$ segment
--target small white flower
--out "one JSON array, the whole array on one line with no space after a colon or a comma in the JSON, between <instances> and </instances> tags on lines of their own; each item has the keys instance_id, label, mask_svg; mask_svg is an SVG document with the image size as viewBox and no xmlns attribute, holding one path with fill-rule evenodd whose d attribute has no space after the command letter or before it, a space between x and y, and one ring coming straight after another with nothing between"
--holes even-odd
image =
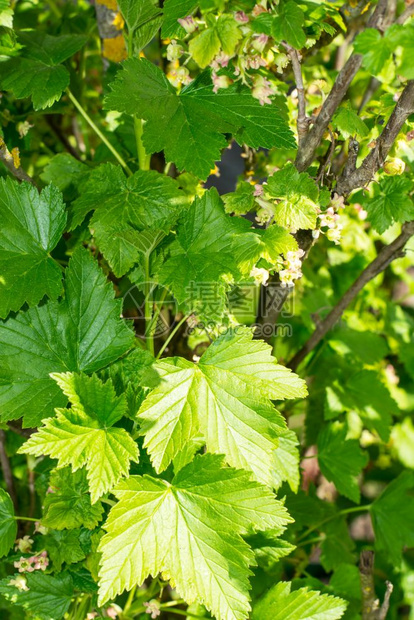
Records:
<instances>
[{"instance_id":1,"label":"small white flower","mask_svg":"<svg viewBox=\"0 0 414 620\"><path fill-rule=\"evenodd\" d=\"M19 551L23 553L25 553L29 552L34 541L27 535L22 538L20 538L16 540L15 551Z\"/></svg>"},{"instance_id":2,"label":"small white flower","mask_svg":"<svg viewBox=\"0 0 414 620\"><path fill-rule=\"evenodd\" d=\"M30 589L27 585L26 579L21 575L18 575L15 579L11 579L8 583L9 586L15 586L18 590L23 591L27 591Z\"/></svg>"},{"instance_id":3,"label":"small white flower","mask_svg":"<svg viewBox=\"0 0 414 620\"><path fill-rule=\"evenodd\" d=\"M255 267L250 271L250 276L253 277L256 283L259 284L266 286L269 279L269 271L263 268L259 268Z\"/></svg>"},{"instance_id":4,"label":"small white flower","mask_svg":"<svg viewBox=\"0 0 414 620\"><path fill-rule=\"evenodd\" d=\"M232 83L230 78L228 76L224 75L217 75L213 70L212 76L213 86L214 84L213 93L217 93L219 89L227 89L230 85Z\"/></svg>"},{"instance_id":5,"label":"small white flower","mask_svg":"<svg viewBox=\"0 0 414 620\"><path fill-rule=\"evenodd\" d=\"M271 100L269 97L276 94L276 90L269 80L265 79L263 76L257 75L254 79L253 83L252 96L257 99L258 99L261 105L267 104L271 104Z\"/></svg>"},{"instance_id":6,"label":"small white flower","mask_svg":"<svg viewBox=\"0 0 414 620\"><path fill-rule=\"evenodd\" d=\"M158 617L161 613L158 601L154 599L148 602L144 602L144 606L146 607L146 613L149 614L152 619L154 619Z\"/></svg>"},{"instance_id":7,"label":"small white flower","mask_svg":"<svg viewBox=\"0 0 414 620\"><path fill-rule=\"evenodd\" d=\"M171 62L180 58L184 50L183 50L182 46L178 44L176 40L172 40L170 44L167 47L166 51L167 59Z\"/></svg>"},{"instance_id":8,"label":"small white flower","mask_svg":"<svg viewBox=\"0 0 414 620\"><path fill-rule=\"evenodd\" d=\"M237 11L234 16L235 20L240 23L247 23L249 22L249 18L244 11L243 11L239 10L241 11Z\"/></svg>"},{"instance_id":9,"label":"small white flower","mask_svg":"<svg viewBox=\"0 0 414 620\"><path fill-rule=\"evenodd\" d=\"M264 50L267 44L268 44L269 38L266 34L259 34L253 39L252 44L253 49L254 49L261 54Z\"/></svg>"}]
</instances>

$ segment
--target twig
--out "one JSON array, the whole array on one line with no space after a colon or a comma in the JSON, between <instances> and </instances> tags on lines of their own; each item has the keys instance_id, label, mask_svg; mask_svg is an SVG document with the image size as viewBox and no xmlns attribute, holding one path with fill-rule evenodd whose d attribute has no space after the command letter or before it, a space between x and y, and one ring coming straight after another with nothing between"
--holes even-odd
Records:
<instances>
[{"instance_id":1,"label":"twig","mask_svg":"<svg viewBox=\"0 0 414 620\"><path fill-rule=\"evenodd\" d=\"M408 5L405 9L397 19L396 22L398 24L404 24L414 13L414 4Z\"/></svg>"},{"instance_id":2,"label":"twig","mask_svg":"<svg viewBox=\"0 0 414 620\"><path fill-rule=\"evenodd\" d=\"M282 44L286 49L291 60L292 68L294 75L298 97L298 111L297 122L298 140L299 146L308 132L310 121L306 114L306 103L304 86L300 60L298 51L284 41Z\"/></svg>"},{"instance_id":3,"label":"twig","mask_svg":"<svg viewBox=\"0 0 414 620\"><path fill-rule=\"evenodd\" d=\"M287 366L294 370L317 345L332 328L340 318L345 310L366 284L386 269L393 260L404 256L404 247L407 242L414 234L414 221L403 225L401 234L390 244L383 247L374 260L366 267L323 321L320 322L311 336L305 344L295 355L290 361Z\"/></svg>"},{"instance_id":4,"label":"twig","mask_svg":"<svg viewBox=\"0 0 414 620\"><path fill-rule=\"evenodd\" d=\"M354 189L364 186L371 181L375 173L383 165L390 150L402 127L410 115L414 113L414 80L410 80L404 89L384 129L376 142L375 146L364 160L359 168L351 170L349 166L346 167L344 173L338 181L336 190L339 195L343 195L347 194Z\"/></svg>"},{"instance_id":5,"label":"twig","mask_svg":"<svg viewBox=\"0 0 414 620\"><path fill-rule=\"evenodd\" d=\"M385 620L389 609L390 599L393 589L392 582L386 581L386 590L383 602L381 606L375 592L374 573L374 552L367 550L361 553L359 566L361 583L362 601L362 620Z\"/></svg>"},{"instance_id":6,"label":"twig","mask_svg":"<svg viewBox=\"0 0 414 620\"><path fill-rule=\"evenodd\" d=\"M16 512L18 508L17 496L14 484L12 472L9 459L7 454L5 445L6 437L4 430L0 430L0 462L7 490L10 496L14 506Z\"/></svg>"},{"instance_id":7,"label":"twig","mask_svg":"<svg viewBox=\"0 0 414 620\"><path fill-rule=\"evenodd\" d=\"M352 81L361 66L363 57L359 54L353 53L339 73L334 84L319 113L313 125L299 147L295 164L297 168L300 172L306 170L312 162L316 151L335 112L343 100ZM382 29L383 21L387 11L388 0L379 0L375 10L368 22L367 27L372 28Z\"/></svg>"},{"instance_id":8,"label":"twig","mask_svg":"<svg viewBox=\"0 0 414 620\"><path fill-rule=\"evenodd\" d=\"M25 181L35 185L33 178L28 175L21 167L16 154L13 157L13 153L9 151L6 144L0 136L0 159L12 175L20 181ZM16 167L16 163L18 164Z\"/></svg>"}]
</instances>

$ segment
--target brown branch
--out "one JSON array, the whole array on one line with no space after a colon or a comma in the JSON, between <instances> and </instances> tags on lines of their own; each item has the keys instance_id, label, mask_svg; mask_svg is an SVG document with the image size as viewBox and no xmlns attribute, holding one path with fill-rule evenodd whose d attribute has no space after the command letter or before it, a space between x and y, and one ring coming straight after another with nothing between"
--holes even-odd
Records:
<instances>
[{"instance_id":1,"label":"brown branch","mask_svg":"<svg viewBox=\"0 0 414 620\"><path fill-rule=\"evenodd\" d=\"M362 620L385 620L389 609L390 599L393 590L393 586L388 580L386 583L386 590L383 603L380 608L379 600L376 596L374 578L374 552L369 550L361 552L359 567L360 573L362 600Z\"/></svg>"},{"instance_id":2,"label":"brown branch","mask_svg":"<svg viewBox=\"0 0 414 620\"><path fill-rule=\"evenodd\" d=\"M16 155L13 156L13 153L9 151L6 144L0 136L0 159L12 175L20 181L25 181L35 185L33 178L28 175L22 168L20 165L16 166Z\"/></svg>"},{"instance_id":3,"label":"brown branch","mask_svg":"<svg viewBox=\"0 0 414 620\"><path fill-rule=\"evenodd\" d=\"M338 108L346 94L350 85L361 65L363 57L359 54L353 53L340 71L332 88L322 107L313 125L299 147L295 163L298 170L303 171L307 169L313 161L315 153L337 108ZM387 10L388 3L387 0L379 0L375 10L368 22L367 27L381 30Z\"/></svg>"},{"instance_id":4,"label":"brown branch","mask_svg":"<svg viewBox=\"0 0 414 620\"><path fill-rule=\"evenodd\" d=\"M308 340L289 362L287 366L295 370L306 357L318 344L339 320L346 309L365 285L387 268L393 260L404 256L404 247L407 242L414 234L414 221L403 225L401 234L390 244L383 247L374 260L366 267L323 321L320 322Z\"/></svg>"},{"instance_id":5,"label":"brown branch","mask_svg":"<svg viewBox=\"0 0 414 620\"><path fill-rule=\"evenodd\" d=\"M412 4L406 7L406 8L397 19L396 22L398 24L404 24L414 13L414 4Z\"/></svg>"},{"instance_id":6,"label":"brown branch","mask_svg":"<svg viewBox=\"0 0 414 620\"><path fill-rule=\"evenodd\" d=\"M414 80L410 80L404 89L384 129L376 142L375 146L364 160L359 168L355 168L352 170L347 166L344 173L338 181L336 190L339 195L345 195L354 189L364 186L371 181L374 175L377 171L383 165L390 150L402 127L410 115L414 113Z\"/></svg>"},{"instance_id":7,"label":"brown branch","mask_svg":"<svg viewBox=\"0 0 414 620\"><path fill-rule=\"evenodd\" d=\"M298 95L298 112L297 121L298 141L300 145L308 132L310 120L306 114L306 103L301 64L298 51L287 43L282 42L290 57Z\"/></svg>"},{"instance_id":8,"label":"brown branch","mask_svg":"<svg viewBox=\"0 0 414 620\"><path fill-rule=\"evenodd\" d=\"M5 445L6 437L4 430L0 429L0 462L3 475L6 485L7 490L10 496L16 511L18 507L16 490L15 489L12 472L9 459L7 454Z\"/></svg>"}]
</instances>

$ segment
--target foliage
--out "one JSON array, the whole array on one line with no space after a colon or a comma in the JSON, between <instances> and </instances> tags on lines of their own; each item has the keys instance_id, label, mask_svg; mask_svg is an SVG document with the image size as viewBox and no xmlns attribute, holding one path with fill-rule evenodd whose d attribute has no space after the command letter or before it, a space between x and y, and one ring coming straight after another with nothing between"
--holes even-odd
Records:
<instances>
[{"instance_id":1,"label":"foliage","mask_svg":"<svg viewBox=\"0 0 414 620\"><path fill-rule=\"evenodd\" d=\"M52 620L214 618L221 620L358 620L414 618L414 388L414 285L412 267L414 228L414 96L412 3L287 0L111 0L35 3L0 0L0 616L6 620ZM358 568L360 554L375 551L375 569Z\"/></svg>"}]
</instances>

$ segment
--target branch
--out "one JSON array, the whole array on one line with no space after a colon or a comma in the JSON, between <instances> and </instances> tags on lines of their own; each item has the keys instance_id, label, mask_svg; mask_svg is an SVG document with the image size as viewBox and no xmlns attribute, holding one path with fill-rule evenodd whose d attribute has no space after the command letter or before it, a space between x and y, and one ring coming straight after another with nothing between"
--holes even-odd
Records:
<instances>
[{"instance_id":1,"label":"branch","mask_svg":"<svg viewBox=\"0 0 414 620\"><path fill-rule=\"evenodd\" d=\"M338 303L318 326L305 344L295 355L287 365L294 371L306 357L318 344L332 328L340 318L345 310L366 284L386 269L393 260L404 256L404 247L407 242L414 234L414 221L403 224L401 233L391 244L384 246L373 261L366 267L355 281L345 293Z\"/></svg>"},{"instance_id":2,"label":"branch","mask_svg":"<svg viewBox=\"0 0 414 620\"><path fill-rule=\"evenodd\" d=\"M8 150L7 146L3 139L0 136L0 159L11 174L15 177L20 181L25 181L35 185L33 178L31 177L21 168L19 160L18 155L14 154Z\"/></svg>"},{"instance_id":3,"label":"branch","mask_svg":"<svg viewBox=\"0 0 414 620\"><path fill-rule=\"evenodd\" d=\"M339 73L333 86L323 105L321 110L309 132L302 142L298 151L295 164L298 170L301 172L307 169L313 161L315 153L336 110L339 106L344 98L351 83L359 69L362 63L363 56L359 54L353 53ZM367 25L367 27L381 30L387 10L388 4L387 0L379 0L378 4Z\"/></svg>"},{"instance_id":4,"label":"branch","mask_svg":"<svg viewBox=\"0 0 414 620\"><path fill-rule=\"evenodd\" d=\"M15 489L12 472L9 459L6 450L5 444L6 436L4 430L0 430L0 462L3 475L6 485L7 490L10 496L16 511L18 507L17 499L17 495Z\"/></svg>"},{"instance_id":5,"label":"branch","mask_svg":"<svg viewBox=\"0 0 414 620\"><path fill-rule=\"evenodd\" d=\"M391 148L401 129L409 116L414 113L414 80L410 80L404 89L384 129L376 142L375 146L364 160L359 168L350 169L348 165L337 184L336 190L339 195L343 195L347 194L354 189L364 186L371 181L374 175L380 167L382 167Z\"/></svg>"},{"instance_id":6,"label":"branch","mask_svg":"<svg viewBox=\"0 0 414 620\"><path fill-rule=\"evenodd\" d=\"M290 58L295 79L297 92L298 92L298 114L297 121L298 141L300 145L308 132L310 119L306 114L306 104L305 93L300 60L298 51L287 43L281 42L287 51Z\"/></svg>"},{"instance_id":7,"label":"branch","mask_svg":"<svg viewBox=\"0 0 414 620\"><path fill-rule=\"evenodd\" d=\"M390 599L393 589L393 584L386 580L386 590L383 603L380 608L378 597L376 599L374 579L374 551L364 551L361 553L359 566L360 572L362 599L362 620L385 620L389 609Z\"/></svg>"}]
</instances>

